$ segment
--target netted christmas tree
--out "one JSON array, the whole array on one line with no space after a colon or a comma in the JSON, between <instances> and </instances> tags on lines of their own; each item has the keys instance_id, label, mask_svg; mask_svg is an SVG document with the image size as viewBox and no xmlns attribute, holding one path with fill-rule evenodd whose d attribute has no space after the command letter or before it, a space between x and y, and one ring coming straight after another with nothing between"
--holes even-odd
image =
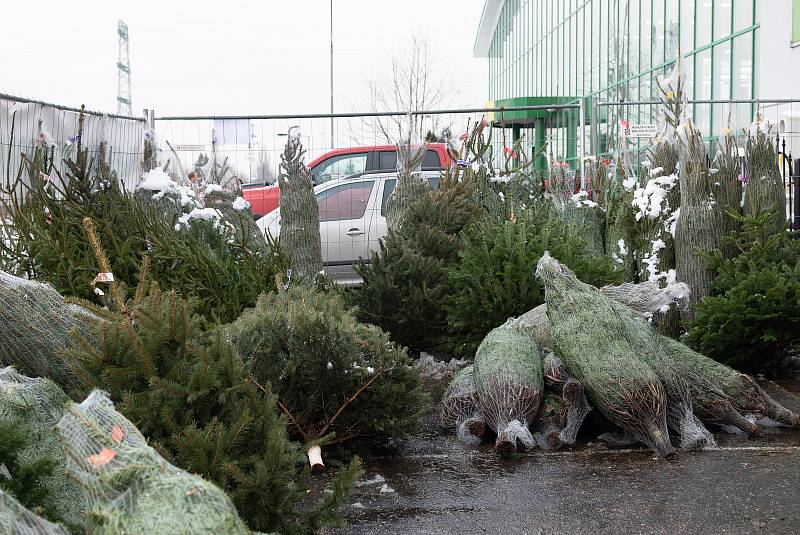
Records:
<instances>
[{"instance_id":1,"label":"netted christmas tree","mask_svg":"<svg viewBox=\"0 0 800 535\"><path fill-rule=\"evenodd\" d=\"M676 268L678 280L686 282L690 288L692 305L685 312L685 319L691 319L693 315L693 305L709 295L714 275L705 256L722 247L726 225L723 207L717 202L714 181L709 172L707 152L707 147L699 131L695 129L691 121L687 119L678 138L681 167L680 181L681 205L675 231Z\"/></svg>"},{"instance_id":2,"label":"netted christmas tree","mask_svg":"<svg viewBox=\"0 0 800 535\"><path fill-rule=\"evenodd\" d=\"M486 430L486 424L480 412L479 403L475 382L474 367L470 365L459 371L451 381L446 390L442 400L440 412L440 424L443 428L455 430L457 437L463 442L470 445L475 445L479 443Z\"/></svg>"},{"instance_id":3,"label":"netted christmas tree","mask_svg":"<svg viewBox=\"0 0 800 535\"><path fill-rule=\"evenodd\" d=\"M0 430L7 429L9 433L3 433L0 442L0 467L0 488L12 493L26 507L50 520L64 524L72 531L82 531L86 506L84 496L78 485L68 477L65 451L56 430L56 425L63 413L63 408L69 399L57 385L46 379L25 377L9 366L0 370Z\"/></svg>"},{"instance_id":4,"label":"netted christmas tree","mask_svg":"<svg viewBox=\"0 0 800 535\"><path fill-rule=\"evenodd\" d=\"M172 465L147 444L147 440L131 422L114 409L114 405L103 391L93 391L81 404L71 404L58 424L58 430L64 440L71 477L78 481L89 501L87 516L87 531L91 533L116 534L153 532L166 534L215 533L246 534L250 533L230 499L221 489L196 475L191 474Z\"/></svg>"},{"instance_id":5,"label":"netted christmas tree","mask_svg":"<svg viewBox=\"0 0 800 535\"><path fill-rule=\"evenodd\" d=\"M769 135L770 126L758 109L751 127L746 145L746 168L741 179L745 186L743 211L746 216L754 217L767 212L771 215L770 225L764 230L770 234L774 234L786 228L786 193L778 165L777 155Z\"/></svg>"},{"instance_id":6,"label":"netted christmas tree","mask_svg":"<svg viewBox=\"0 0 800 535\"><path fill-rule=\"evenodd\" d=\"M397 144L397 181L395 187L386 203L385 210L388 229L397 230L402 226L404 213L408 207L425 194L431 190L431 184L421 175L421 165L427 149L427 143L415 144L408 139Z\"/></svg>"},{"instance_id":7,"label":"netted christmas tree","mask_svg":"<svg viewBox=\"0 0 800 535\"><path fill-rule=\"evenodd\" d=\"M571 271L546 253L539 261L536 275L546 286L547 315L550 321L552 338L555 351L570 371L584 386L592 403L604 416L641 442L665 457L674 453L667 430L666 396L661 382L652 368L640 359L631 343L621 335L625 329L624 323L614 312L609 302L598 290L578 280Z\"/></svg>"},{"instance_id":8,"label":"netted christmas tree","mask_svg":"<svg viewBox=\"0 0 800 535\"><path fill-rule=\"evenodd\" d=\"M68 345L72 331L81 328L92 315L78 305L65 302L64 298L50 285L20 278L0 271L0 331L4 334L0 339L0 365L6 366L13 365L21 372L30 376L50 378L68 392L78 385L60 352Z\"/></svg>"},{"instance_id":9,"label":"netted christmas tree","mask_svg":"<svg viewBox=\"0 0 800 535\"><path fill-rule=\"evenodd\" d=\"M525 330L517 327L511 321L490 331L481 343L475 355L474 380L481 413L486 423L497 435L495 448L502 456L516 452L519 446L530 448L535 444L528 426L536 417L543 394L542 358L540 350Z\"/></svg>"},{"instance_id":10,"label":"netted christmas tree","mask_svg":"<svg viewBox=\"0 0 800 535\"><path fill-rule=\"evenodd\" d=\"M17 535L69 535L69 533L63 526L51 522L29 510L11 495L0 488L0 532Z\"/></svg>"},{"instance_id":11,"label":"netted christmas tree","mask_svg":"<svg viewBox=\"0 0 800 535\"><path fill-rule=\"evenodd\" d=\"M319 220L319 207L313 190L314 186L312 176L303 161L305 152L298 138L290 132L281 159L278 181L281 193L280 212L281 219L280 236L281 247L287 256L294 277L300 280L313 281L322 269L321 242Z\"/></svg>"},{"instance_id":12,"label":"netted christmas tree","mask_svg":"<svg viewBox=\"0 0 800 535\"><path fill-rule=\"evenodd\" d=\"M417 373L409 367L409 360L404 349L390 342L388 335L375 326L359 323L337 294L317 292L300 286L290 286L288 290L262 295L257 305L224 329L234 348L248 360L255 381L262 385L271 385L279 406L289 420L291 433L311 449L327 444L352 444L370 441L380 442L392 436L404 436L417 428L424 398Z\"/></svg>"}]
</instances>

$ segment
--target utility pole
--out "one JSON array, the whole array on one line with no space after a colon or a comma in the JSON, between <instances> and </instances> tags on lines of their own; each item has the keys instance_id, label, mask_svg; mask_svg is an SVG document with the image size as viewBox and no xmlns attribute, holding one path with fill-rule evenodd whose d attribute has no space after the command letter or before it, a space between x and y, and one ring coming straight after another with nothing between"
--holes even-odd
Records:
<instances>
[{"instance_id":1,"label":"utility pole","mask_svg":"<svg viewBox=\"0 0 800 535\"><path fill-rule=\"evenodd\" d=\"M118 74L118 93L117 97L119 114L131 116L132 111L131 84L131 76L129 58L129 45L128 28L125 22L119 19L118 26L119 43L117 68Z\"/></svg>"},{"instance_id":2,"label":"utility pole","mask_svg":"<svg viewBox=\"0 0 800 535\"><path fill-rule=\"evenodd\" d=\"M333 0L330 0L330 112L332 116L334 112L334 91L333 68L333 59L334 55L333 40ZM331 125L331 135L330 148L334 148L334 118L330 117Z\"/></svg>"}]
</instances>

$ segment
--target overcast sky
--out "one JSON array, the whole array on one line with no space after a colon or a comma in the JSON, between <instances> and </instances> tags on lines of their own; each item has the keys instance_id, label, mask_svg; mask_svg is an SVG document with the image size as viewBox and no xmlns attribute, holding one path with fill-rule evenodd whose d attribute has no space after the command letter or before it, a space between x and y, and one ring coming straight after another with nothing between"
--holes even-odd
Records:
<instances>
[{"instance_id":1,"label":"overcast sky","mask_svg":"<svg viewBox=\"0 0 800 535\"><path fill-rule=\"evenodd\" d=\"M133 109L135 114L148 107L160 114L249 114L327 112L329 108L329 0L259 1L223 0L208 8L200 2L166 0L108 1L5 1L2 10L4 23L0 38L0 91L73 106L85 103L89 109L116 111L117 77L117 19L123 19L129 27ZM485 59L472 58L472 46L484 1L436 2L428 0L334 0L334 61L335 107L337 111L363 111L368 109L367 83L385 76L393 54L404 53L414 32L427 37L436 65L436 74L447 78L455 89L450 106L483 106L488 96L488 67Z\"/></svg>"}]
</instances>

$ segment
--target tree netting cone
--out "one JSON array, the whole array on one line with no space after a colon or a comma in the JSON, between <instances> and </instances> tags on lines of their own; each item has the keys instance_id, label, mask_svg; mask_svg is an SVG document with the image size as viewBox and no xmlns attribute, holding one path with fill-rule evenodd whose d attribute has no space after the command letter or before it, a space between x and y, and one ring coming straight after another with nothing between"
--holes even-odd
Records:
<instances>
[{"instance_id":1,"label":"tree netting cone","mask_svg":"<svg viewBox=\"0 0 800 535\"><path fill-rule=\"evenodd\" d=\"M742 176L742 180L745 184L743 214L754 217L767 212L771 214L770 225L764 229L768 236L784 230L786 226L786 194L784 184L779 169L776 151L768 134L770 129L765 126L760 112L758 112L746 144L746 157L747 167Z\"/></svg>"},{"instance_id":2,"label":"tree netting cone","mask_svg":"<svg viewBox=\"0 0 800 535\"><path fill-rule=\"evenodd\" d=\"M666 395L667 407L666 415L668 427L680 436L680 448L685 449L701 449L717 446L714 438L694 413L692 399L692 389L708 389L707 385L702 384L693 377L691 370L675 362L668 352L662 336L656 332L645 318L618 302L609 299L609 304L614 314L624 322L624 329L618 333L625 337L641 360L650 366L662 383Z\"/></svg>"},{"instance_id":3,"label":"tree netting cone","mask_svg":"<svg viewBox=\"0 0 800 535\"><path fill-rule=\"evenodd\" d=\"M35 514L23 506L12 496L0 490L0 533L11 535L69 535L68 531L60 525L52 523L45 519Z\"/></svg>"},{"instance_id":4,"label":"tree netting cone","mask_svg":"<svg viewBox=\"0 0 800 535\"><path fill-rule=\"evenodd\" d=\"M22 373L32 376L50 378L68 391L77 385L77 379L69 369L66 361L59 352L68 345L72 331L85 325L85 319L92 315L78 306L65 303L63 297L50 285L16 277L0 270L0 363L5 366L13 365Z\"/></svg>"},{"instance_id":5,"label":"tree netting cone","mask_svg":"<svg viewBox=\"0 0 800 535\"><path fill-rule=\"evenodd\" d=\"M280 229L280 246L287 256L295 277L312 281L322 269L321 242L319 219L319 206L313 191L314 185L311 175L303 161L304 151L298 138L289 134L284 151L281 155L280 172L278 178L281 196L280 205L281 224Z\"/></svg>"},{"instance_id":6,"label":"tree netting cone","mask_svg":"<svg viewBox=\"0 0 800 535\"><path fill-rule=\"evenodd\" d=\"M624 336L625 325L610 306L611 300L589 285L582 282L566 267L546 253L538 262L536 275L545 284L547 308L554 348L575 378L583 384L593 404L612 422L618 425L632 436L663 456L673 455L674 451L669 439L666 417L666 394L658 377L651 367L641 361L634 348Z\"/></svg>"},{"instance_id":7,"label":"tree netting cone","mask_svg":"<svg viewBox=\"0 0 800 535\"><path fill-rule=\"evenodd\" d=\"M723 208L717 201L714 194L714 181L709 172L707 147L699 133L688 120L683 129L684 135L678 137L680 160L680 192L681 206L675 230L676 273L679 280L687 283L691 292L690 300L693 305L709 295L714 274L703 254L722 248L726 226ZM690 320L693 316L693 307L688 307L682 316Z\"/></svg>"},{"instance_id":8,"label":"tree netting cone","mask_svg":"<svg viewBox=\"0 0 800 535\"><path fill-rule=\"evenodd\" d=\"M511 321L489 332L480 345L476 353L474 365L475 384L482 414L486 423L497 435L496 448L499 453L506 455L516 451L518 442L528 449L535 443L527 425L535 419L542 396L543 386L541 353L532 338L522 329L515 327Z\"/></svg>"},{"instance_id":9,"label":"tree netting cone","mask_svg":"<svg viewBox=\"0 0 800 535\"><path fill-rule=\"evenodd\" d=\"M402 224L405 210L423 195L431 189L430 183L421 175L421 167L427 148L427 144L413 144L409 141L397 145L398 172L396 185L386 204L386 211L387 227L394 230L398 230Z\"/></svg>"},{"instance_id":10,"label":"tree netting cone","mask_svg":"<svg viewBox=\"0 0 800 535\"><path fill-rule=\"evenodd\" d=\"M0 368L0 421L7 423L24 423L32 428L32 433L25 448L19 454L20 460L26 464L31 464L42 458L49 458L54 462L52 472L42 478L42 483L48 492L45 505L53 512L53 516L66 525L80 529L84 524L84 513L87 505L80 487L67 476L67 462L63 445L55 428L63 413L63 407L69 400L62 390L50 380L39 378L30 378L20 374L12 367Z\"/></svg>"},{"instance_id":11,"label":"tree netting cone","mask_svg":"<svg viewBox=\"0 0 800 535\"><path fill-rule=\"evenodd\" d=\"M486 425L480 412L474 377L474 366L467 366L458 372L453 378L444 394L440 412L440 425L447 429L455 429L458 439L466 444L473 445L479 444L486 429Z\"/></svg>"},{"instance_id":12,"label":"tree netting cone","mask_svg":"<svg viewBox=\"0 0 800 535\"><path fill-rule=\"evenodd\" d=\"M663 336L662 340L672 360L690 370L696 380L708 385L706 390L695 394L695 402L708 415L701 417L705 422L706 418L713 423L733 425L749 433L756 432L756 426L740 413L767 417L788 426L797 426L800 422L800 416L774 400L749 376L711 359L672 339Z\"/></svg>"},{"instance_id":13,"label":"tree netting cone","mask_svg":"<svg viewBox=\"0 0 800 535\"><path fill-rule=\"evenodd\" d=\"M197 476L174 467L149 446L137 428L117 411L105 393L95 390L80 404L70 404L57 426L64 440L71 475L80 483L87 495L90 507L87 520L91 533L123 534L128 533L157 533L161 534L250 533L229 498L219 488Z\"/></svg>"}]
</instances>

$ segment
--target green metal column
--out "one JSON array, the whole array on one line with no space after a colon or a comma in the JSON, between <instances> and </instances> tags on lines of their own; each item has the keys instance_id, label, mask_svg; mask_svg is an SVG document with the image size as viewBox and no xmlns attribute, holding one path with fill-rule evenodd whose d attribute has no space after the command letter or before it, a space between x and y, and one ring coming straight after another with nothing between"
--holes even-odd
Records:
<instances>
[{"instance_id":1,"label":"green metal column","mask_svg":"<svg viewBox=\"0 0 800 535\"><path fill-rule=\"evenodd\" d=\"M534 154L539 154L535 161L535 169L538 170L543 171L547 169L547 162L544 149L546 142L546 133L545 118L541 117L537 117L535 120L535 131L534 150Z\"/></svg>"}]
</instances>

